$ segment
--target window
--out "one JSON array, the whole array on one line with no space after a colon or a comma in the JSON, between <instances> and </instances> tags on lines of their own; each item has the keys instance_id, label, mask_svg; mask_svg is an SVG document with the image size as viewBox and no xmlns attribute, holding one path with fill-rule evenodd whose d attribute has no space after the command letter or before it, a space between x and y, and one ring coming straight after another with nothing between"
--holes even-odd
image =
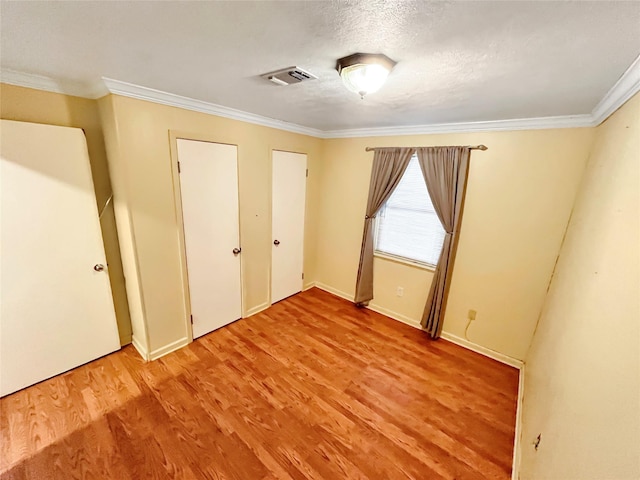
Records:
<instances>
[{"instance_id":1,"label":"window","mask_svg":"<svg viewBox=\"0 0 640 480\"><path fill-rule=\"evenodd\" d=\"M412 261L430 265L436 265L440 255L445 236L445 232L435 212L416 156L414 155L396 189L377 214L376 252L403 258Z\"/></svg>"}]
</instances>

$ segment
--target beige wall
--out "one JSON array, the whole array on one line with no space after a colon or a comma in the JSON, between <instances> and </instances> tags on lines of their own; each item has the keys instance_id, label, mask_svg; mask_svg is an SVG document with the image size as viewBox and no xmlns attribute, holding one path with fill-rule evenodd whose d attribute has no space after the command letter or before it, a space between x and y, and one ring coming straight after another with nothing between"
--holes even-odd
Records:
<instances>
[{"instance_id":1,"label":"beige wall","mask_svg":"<svg viewBox=\"0 0 640 480\"><path fill-rule=\"evenodd\" d=\"M309 177L307 187L307 208L305 238L305 278L308 282L315 277L316 210L313 206L319 203L318 174L321 151L321 140L315 138L219 117L119 96L110 96L100 100L108 149L116 171L112 170L112 179L123 192L122 198L127 204L131 230L123 240L134 243L130 258L125 260L136 273L140 284L138 303L142 312L141 328L146 328L148 336L147 348L151 354L188 337L184 306L185 294L182 281L182 270L173 184L169 131L179 132L182 136L238 145L240 212L240 229L242 248L243 309L245 313L270 305L271 219L271 150L276 149L308 154Z\"/></svg>"},{"instance_id":2,"label":"beige wall","mask_svg":"<svg viewBox=\"0 0 640 480\"><path fill-rule=\"evenodd\" d=\"M535 327L593 137L594 129L571 129L323 140L196 112L113 95L94 101L8 86L1 105L9 118L85 127L93 162L99 160L93 174L100 203L109 187L100 121L105 135L115 193L115 201L134 335L140 348L155 353L188 337L185 315L169 137L172 132L238 145L243 259L243 301L245 314L269 304L271 149L280 149L308 153L309 169L305 258L305 283L316 283L347 296L353 296L372 156L364 147L390 145L487 144L488 152L473 151L462 231L444 328L447 333L463 338L469 308L479 312L468 330L468 341L518 359L524 359ZM432 277L431 271L376 257L373 308L414 324L419 321ZM112 211L106 231L115 231ZM404 287L404 297L396 297L396 287ZM119 292L124 292L124 280L120 274Z\"/></svg>"},{"instance_id":3,"label":"beige wall","mask_svg":"<svg viewBox=\"0 0 640 480\"><path fill-rule=\"evenodd\" d=\"M477 310L477 318L468 330L469 341L517 359L523 359L531 340L592 141L593 129L571 129L340 139L325 140L321 171L321 201L318 205L318 257L317 282L352 298L354 292L370 172L373 154L364 150L368 146L399 146L487 144L487 152L473 151L462 228L444 327L446 332L463 338L469 309ZM375 279L373 307L411 322L420 320L433 272L376 257L374 269ZM404 286L404 297L396 297L396 286Z\"/></svg>"},{"instance_id":4,"label":"beige wall","mask_svg":"<svg viewBox=\"0 0 640 480\"><path fill-rule=\"evenodd\" d=\"M82 128L86 136L98 209L102 209L111 193L111 186L108 173L107 160L101 124L96 101L5 84L0 84L0 118L11 120ZM120 335L121 343L125 344L131 342L131 327L118 241L118 237L112 205L108 205L101 219L101 225L106 254L109 267L109 274Z\"/></svg>"},{"instance_id":5,"label":"beige wall","mask_svg":"<svg viewBox=\"0 0 640 480\"><path fill-rule=\"evenodd\" d=\"M105 149L109 152L109 168L115 191L115 208L106 209L102 225L122 342L128 341L131 330L114 216L116 211L134 333L142 350L159 351L187 336L169 140L170 131L238 145L243 259L243 300L245 313L268 305L271 243L271 149L279 149L309 154L305 251L305 282L320 284L346 296L353 296L372 157L365 146L406 146L485 143L489 151L473 152L461 235L444 330L463 338L469 308L479 312L469 331L469 341L517 359L524 359L537 326L526 364L521 473L523 479L639 479L640 418L640 302L640 226L640 95L633 99L598 129L570 129L324 140L119 96L107 96L99 102L2 84L0 118L83 128L86 133L98 206L102 208L111 191ZM373 307L415 324L420 318L432 276L431 271L376 257ZM546 301L545 296L572 209L573 213ZM539 452L530 446L537 433L543 433ZM404 287L404 297L396 297L396 286Z\"/></svg>"},{"instance_id":6,"label":"beige wall","mask_svg":"<svg viewBox=\"0 0 640 480\"><path fill-rule=\"evenodd\" d=\"M113 207L117 226L123 272L127 280L125 284L128 298L132 335L132 341L136 347L147 359L148 345L148 331L145 320L139 274L131 216L131 211L129 207L127 191L127 165L120 151L119 130L112 97L107 95L98 101L99 110L103 129L106 149L108 157L109 172L113 189Z\"/></svg>"},{"instance_id":7,"label":"beige wall","mask_svg":"<svg viewBox=\"0 0 640 480\"><path fill-rule=\"evenodd\" d=\"M636 96L597 129L595 144L589 160L541 320L526 362L521 478L543 480L640 479L640 153L640 94ZM539 433L543 434L539 450L535 451L530 444Z\"/></svg>"}]
</instances>

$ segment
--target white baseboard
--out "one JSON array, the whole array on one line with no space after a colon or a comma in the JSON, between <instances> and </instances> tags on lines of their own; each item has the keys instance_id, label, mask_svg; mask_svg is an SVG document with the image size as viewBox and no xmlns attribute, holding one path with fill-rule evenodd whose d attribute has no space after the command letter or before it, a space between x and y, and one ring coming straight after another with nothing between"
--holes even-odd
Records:
<instances>
[{"instance_id":1,"label":"white baseboard","mask_svg":"<svg viewBox=\"0 0 640 480\"><path fill-rule=\"evenodd\" d=\"M443 330L441 337L451 342L500 362L514 367L520 369L522 366L522 361L508 356L490 349L466 340ZM418 329L422 328L419 321L372 303L367 308ZM344 292L322 283L316 281L315 287L350 301L353 302L353 296Z\"/></svg>"},{"instance_id":2,"label":"white baseboard","mask_svg":"<svg viewBox=\"0 0 640 480\"><path fill-rule=\"evenodd\" d=\"M522 361L474 343L450 333L445 331L441 332L441 338L468 349L481 354L502 363L509 365L518 369L521 369L523 362Z\"/></svg>"},{"instance_id":3,"label":"white baseboard","mask_svg":"<svg viewBox=\"0 0 640 480\"><path fill-rule=\"evenodd\" d=\"M386 316L397 321L401 322L418 329L421 329L420 323L410 318L378 305L371 303L366 308ZM316 281L315 287L352 302L354 301L353 295L352 295Z\"/></svg>"},{"instance_id":4,"label":"white baseboard","mask_svg":"<svg viewBox=\"0 0 640 480\"><path fill-rule=\"evenodd\" d=\"M264 303L259 305L248 310L242 318L246 318L254 315L267 309L271 306L271 302L266 302Z\"/></svg>"},{"instance_id":5,"label":"white baseboard","mask_svg":"<svg viewBox=\"0 0 640 480\"><path fill-rule=\"evenodd\" d=\"M315 282L314 286L320 289L352 302L354 301L353 295L348 294L323 283L319 282Z\"/></svg>"},{"instance_id":6,"label":"white baseboard","mask_svg":"<svg viewBox=\"0 0 640 480\"><path fill-rule=\"evenodd\" d=\"M366 307L366 308L408 325L417 329L423 330L422 329L420 322L410 318L406 316L372 303Z\"/></svg>"},{"instance_id":7,"label":"white baseboard","mask_svg":"<svg viewBox=\"0 0 640 480\"><path fill-rule=\"evenodd\" d=\"M306 291L312 288L316 287L316 282L312 282L305 284L303 287L303 291Z\"/></svg>"},{"instance_id":8,"label":"white baseboard","mask_svg":"<svg viewBox=\"0 0 640 480\"><path fill-rule=\"evenodd\" d=\"M183 347L190 343L188 337L184 337L180 339L162 347L152 351L149 354L149 360L155 360L159 358Z\"/></svg>"},{"instance_id":9,"label":"white baseboard","mask_svg":"<svg viewBox=\"0 0 640 480\"><path fill-rule=\"evenodd\" d=\"M149 361L149 356L147 350L140 343L135 336L132 336L132 338L131 342L134 347L145 361Z\"/></svg>"},{"instance_id":10,"label":"white baseboard","mask_svg":"<svg viewBox=\"0 0 640 480\"><path fill-rule=\"evenodd\" d=\"M516 420L513 457L512 470L512 480L519 480L520 472L522 449L522 426L523 406L525 379L525 365L523 362L519 371L519 378L518 395L516 415Z\"/></svg>"}]
</instances>

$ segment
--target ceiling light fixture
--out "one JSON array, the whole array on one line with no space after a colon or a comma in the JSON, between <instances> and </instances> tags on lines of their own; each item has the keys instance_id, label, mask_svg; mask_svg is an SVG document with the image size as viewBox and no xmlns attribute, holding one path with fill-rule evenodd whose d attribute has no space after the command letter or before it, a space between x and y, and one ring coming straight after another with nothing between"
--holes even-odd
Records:
<instances>
[{"instance_id":1,"label":"ceiling light fixture","mask_svg":"<svg viewBox=\"0 0 640 480\"><path fill-rule=\"evenodd\" d=\"M357 53L338 59L336 67L347 89L359 94L363 99L365 95L375 92L381 88L390 72L396 64L393 60L382 54L376 54Z\"/></svg>"}]
</instances>

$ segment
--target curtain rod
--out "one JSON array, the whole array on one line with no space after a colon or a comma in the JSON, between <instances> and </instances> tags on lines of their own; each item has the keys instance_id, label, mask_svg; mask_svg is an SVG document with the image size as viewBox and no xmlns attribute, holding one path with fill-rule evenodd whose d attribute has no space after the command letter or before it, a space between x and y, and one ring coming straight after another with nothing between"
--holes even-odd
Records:
<instances>
[{"instance_id":1,"label":"curtain rod","mask_svg":"<svg viewBox=\"0 0 640 480\"><path fill-rule=\"evenodd\" d=\"M366 152L370 151L381 150L390 149L401 148L403 147L366 147ZM466 146L471 150L480 150L484 151L489 149L484 145L477 145L475 146ZM433 148L431 147L407 147L410 148Z\"/></svg>"}]
</instances>

